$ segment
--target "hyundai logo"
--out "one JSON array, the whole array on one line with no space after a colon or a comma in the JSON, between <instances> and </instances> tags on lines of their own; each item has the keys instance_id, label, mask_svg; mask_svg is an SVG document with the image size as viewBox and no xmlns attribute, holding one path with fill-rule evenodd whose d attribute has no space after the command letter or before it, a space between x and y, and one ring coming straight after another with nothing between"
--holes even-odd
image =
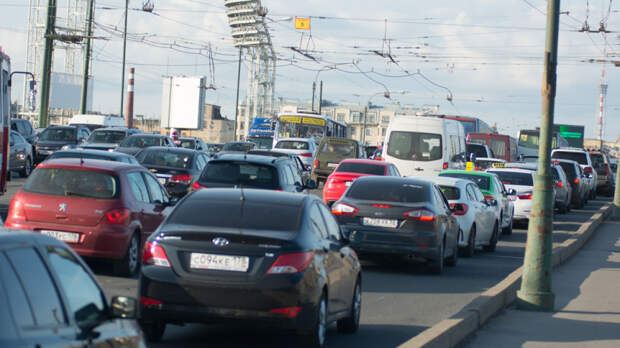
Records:
<instances>
[{"instance_id":1,"label":"hyundai logo","mask_svg":"<svg viewBox=\"0 0 620 348\"><path fill-rule=\"evenodd\" d=\"M229 242L226 238L218 237L217 237L212 240L212 241L214 245L222 247L226 246L230 243Z\"/></svg>"}]
</instances>

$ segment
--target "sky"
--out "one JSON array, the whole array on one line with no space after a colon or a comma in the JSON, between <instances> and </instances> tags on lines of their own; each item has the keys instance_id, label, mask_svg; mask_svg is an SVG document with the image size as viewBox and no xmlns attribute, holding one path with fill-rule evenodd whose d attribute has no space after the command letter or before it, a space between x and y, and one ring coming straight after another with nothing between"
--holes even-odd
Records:
<instances>
[{"instance_id":1,"label":"sky","mask_svg":"<svg viewBox=\"0 0 620 348\"><path fill-rule=\"evenodd\" d=\"M515 135L519 129L540 127L541 95L547 2L543 0L437 0L430 2L404 0L374 1L313 1L262 0L262 5L267 8L267 21L277 58L275 97L310 100L313 81L324 81L323 98L332 102L386 103L382 93L389 90L392 101L414 106L438 105L441 113L478 116L491 125L496 124L501 133ZM134 113L157 118L161 111L162 77L166 75L204 75L216 89L207 91L206 103L221 105L224 117L234 118L238 52L233 45L223 0L152 0L155 10L151 13L141 11L143 0L129 0L127 66L136 68ZM619 112L620 69L610 62L620 59L617 52L620 41L620 6L614 0L564 0L561 5L555 123L586 125L586 137L598 136L599 89L603 67L609 87L605 106L603 138L614 142L620 135ZM118 113L120 109L122 35L124 0L96 0L92 71L94 78L93 109L107 113ZM12 70L22 70L25 65L28 19L28 0L4 0L0 5L0 46L12 57ZM311 17L311 31L294 30L293 17ZM244 59L241 69L241 99L245 98L248 64ZM63 70L62 49L54 52L54 69ZM65 18L68 0L58 0L58 20ZM597 31L602 21L609 33L579 31L587 24L592 31ZM294 47L315 58L309 59L289 48ZM13 99L22 100L18 88L13 90ZM209 48L213 59L210 65Z\"/></svg>"}]
</instances>

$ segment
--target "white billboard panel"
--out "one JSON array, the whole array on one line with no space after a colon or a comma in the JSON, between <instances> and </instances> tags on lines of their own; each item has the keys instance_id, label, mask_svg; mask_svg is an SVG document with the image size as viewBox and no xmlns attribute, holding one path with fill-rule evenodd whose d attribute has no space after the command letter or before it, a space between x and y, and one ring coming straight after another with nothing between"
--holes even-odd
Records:
<instances>
[{"instance_id":1,"label":"white billboard panel","mask_svg":"<svg viewBox=\"0 0 620 348\"><path fill-rule=\"evenodd\" d=\"M80 106L82 80L82 76L78 75L54 72L51 75L50 99L49 104L50 108L57 108L75 110L79 110ZM93 90L93 79L89 78L88 83L87 110L92 110Z\"/></svg>"},{"instance_id":2,"label":"white billboard panel","mask_svg":"<svg viewBox=\"0 0 620 348\"><path fill-rule=\"evenodd\" d=\"M204 110L205 90L206 77L164 77L163 83L162 100L162 107L161 126L164 128L189 129L202 129L203 125L202 122Z\"/></svg>"}]
</instances>

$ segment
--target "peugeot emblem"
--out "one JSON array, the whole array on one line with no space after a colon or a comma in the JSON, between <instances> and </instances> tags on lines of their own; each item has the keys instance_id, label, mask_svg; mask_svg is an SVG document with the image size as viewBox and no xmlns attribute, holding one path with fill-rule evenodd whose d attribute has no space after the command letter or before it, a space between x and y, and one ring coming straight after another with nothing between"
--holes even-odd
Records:
<instances>
[{"instance_id":1,"label":"peugeot emblem","mask_svg":"<svg viewBox=\"0 0 620 348\"><path fill-rule=\"evenodd\" d=\"M58 207L59 212L66 212L67 206L67 204L65 203L60 203Z\"/></svg>"},{"instance_id":2,"label":"peugeot emblem","mask_svg":"<svg viewBox=\"0 0 620 348\"><path fill-rule=\"evenodd\" d=\"M218 237L217 237L212 240L212 241L214 245L221 247L227 246L229 243L229 242L226 238Z\"/></svg>"}]
</instances>

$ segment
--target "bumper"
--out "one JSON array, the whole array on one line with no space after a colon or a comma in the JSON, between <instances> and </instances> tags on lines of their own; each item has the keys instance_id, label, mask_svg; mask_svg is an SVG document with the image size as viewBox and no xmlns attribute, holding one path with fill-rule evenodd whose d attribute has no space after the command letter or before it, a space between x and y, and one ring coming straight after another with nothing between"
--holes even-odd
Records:
<instances>
[{"instance_id":1,"label":"bumper","mask_svg":"<svg viewBox=\"0 0 620 348\"><path fill-rule=\"evenodd\" d=\"M531 199L527 200L517 199L514 203L514 211L513 220L529 220L529 217L531 213L532 204L532 200Z\"/></svg>"},{"instance_id":2,"label":"bumper","mask_svg":"<svg viewBox=\"0 0 620 348\"><path fill-rule=\"evenodd\" d=\"M323 192L323 202L327 204L328 202L332 202L332 203L340 199L347 188L344 184L329 184L324 187Z\"/></svg>"},{"instance_id":3,"label":"bumper","mask_svg":"<svg viewBox=\"0 0 620 348\"><path fill-rule=\"evenodd\" d=\"M324 180L332 173L334 168L326 169L316 169L316 168L312 170L312 177L314 177L318 179Z\"/></svg>"},{"instance_id":4,"label":"bumper","mask_svg":"<svg viewBox=\"0 0 620 348\"><path fill-rule=\"evenodd\" d=\"M344 234L350 241L350 246L357 252L361 254L405 255L418 257L430 260L435 260L439 259L438 242L435 231L406 232L396 232L379 229L361 225L341 225Z\"/></svg>"}]
</instances>

